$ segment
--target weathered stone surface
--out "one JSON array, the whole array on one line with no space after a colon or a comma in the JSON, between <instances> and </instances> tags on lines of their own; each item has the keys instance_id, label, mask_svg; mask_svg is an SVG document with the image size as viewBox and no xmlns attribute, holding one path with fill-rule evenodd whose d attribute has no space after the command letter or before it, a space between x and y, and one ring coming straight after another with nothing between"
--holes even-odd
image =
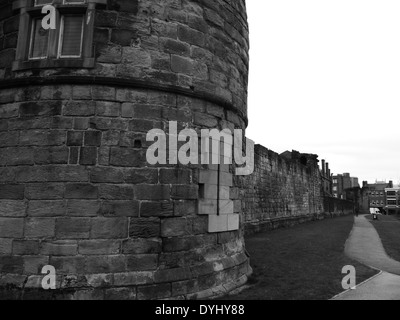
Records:
<instances>
[{"instance_id":1,"label":"weathered stone surface","mask_svg":"<svg viewBox=\"0 0 400 320\"><path fill-rule=\"evenodd\" d=\"M173 203L171 202L166 202L146 201L142 201L140 207L140 217L165 217L174 215Z\"/></svg>"},{"instance_id":2,"label":"weathered stone surface","mask_svg":"<svg viewBox=\"0 0 400 320\"><path fill-rule=\"evenodd\" d=\"M103 216L111 217L115 216L126 217L138 217L139 215L139 202L137 201L103 201L100 212Z\"/></svg>"},{"instance_id":3,"label":"weathered stone surface","mask_svg":"<svg viewBox=\"0 0 400 320\"><path fill-rule=\"evenodd\" d=\"M187 166L170 164L150 165L145 154L152 142L145 139L151 129L163 129L167 134L171 121L178 121L178 129L228 128L245 128L248 61L248 31L243 0L233 2L220 0L211 1L175 0L160 2L129 0L113 0L104 5L96 5L85 32L91 32L89 23L93 22L93 43L84 43L83 55L92 59L85 59L85 67L78 67L84 59L27 60L28 53L21 53L18 44L29 43L29 30L17 30L21 26L19 10L11 10L11 0L0 9L0 76L6 86L12 86L14 79L19 79L18 86L0 90L0 249L0 286L14 283L16 289L27 283L23 294L15 294L15 298L120 299L155 299L182 298L200 291L213 293L216 286L220 286L232 278L224 275L202 274L205 279L198 279L194 267L208 259L225 261L226 256L243 251L242 233L232 233L230 237L208 234L208 215L198 215L199 180L198 165ZM59 291L48 293L40 291L40 268L47 263L57 269ZM229 190L220 193L224 201L232 201L236 214L242 209L240 180L228 181L221 175L223 184L237 186L236 198L228 198ZM17 50L18 56L25 55L21 62L14 63ZM231 268L229 262L217 264ZM23 70L11 69L23 65Z\"/></svg>"},{"instance_id":4,"label":"weathered stone surface","mask_svg":"<svg viewBox=\"0 0 400 320\"><path fill-rule=\"evenodd\" d=\"M89 238L91 227L91 223L90 219L86 218L58 218L56 221L56 237L59 239L85 239Z\"/></svg>"},{"instance_id":5,"label":"weathered stone surface","mask_svg":"<svg viewBox=\"0 0 400 320\"><path fill-rule=\"evenodd\" d=\"M83 255L110 255L117 254L120 252L120 248L121 244L120 241L104 240L85 240L79 242L79 253Z\"/></svg>"},{"instance_id":6,"label":"weathered stone surface","mask_svg":"<svg viewBox=\"0 0 400 320\"><path fill-rule=\"evenodd\" d=\"M54 237L55 233L55 219L53 218L30 218L26 220L25 221L25 228L24 235L29 238L49 238Z\"/></svg>"},{"instance_id":7,"label":"weathered stone surface","mask_svg":"<svg viewBox=\"0 0 400 320\"><path fill-rule=\"evenodd\" d=\"M186 218L170 218L166 219L163 219L161 225L161 236L164 237L172 237L190 235L193 233L192 221Z\"/></svg>"},{"instance_id":8,"label":"weathered stone surface","mask_svg":"<svg viewBox=\"0 0 400 320\"><path fill-rule=\"evenodd\" d=\"M171 296L171 284L158 284L156 285L155 285L140 287L137 289L138 291L137 295L138 299L146 300L153 299L160 299L167 298Z\"/></svg>"},{"instance_id":9,"label":"weathered stone surface","mask_svg":"<svg viewBox=\"0 0 400 320\"><path fill-rule=\"evenodd\" d=\"M137 239L133 239L127 240L122 243L122 253L127 254L142 254L157 253L161 252L161 240L157 239L143 239L139 238Z\"/></svg>"},{"instance_id":10,"label":"weathered stone surface","mask_svg":"<svg viewBox=\"0 0 400 320\"><path fill-rule=\"evenodd\" d=\"M23 229L24 219L22 218L0 218L0 234L2 238L21 238L23 235Z\"/></svg>"},{"instance_id":11,"label":"weathered stone surface","mask_svg":"<svg viewBox=\"0 0 400 320\"><path fill-rule=\"evenodd\" d=\"M131 271L151 271L157 269L158 263L158 255L156 254L140 254L138 255L127 255L127 269Z\"/></svg>"},{"instance_id":12,"label":"weathered stone surface","mask_svg":"<svg viewBox=\"0 0 400 320\"><path fill-rule=\"evenodd\" d=\"M40 247L40 254L44 255L55 256L73 256L77 254L78 250L78 245L76 241L72 240L61 240L59 241L49 241L41 242Z\"/></svg>"},{"instance_id":13,"label":"weathered stone surface","mask_svg":"<svg viewBox=\"0 0 400 320\"><path fill-rule=\"evenodd\" d=\"M129 236L133 238L151 238L158 237L160 236L161 228L161 223L160 219L156 218L137 218L135 219L131 219L130 221L129 232Z\"/></svg>"},{"instance_id":14,"label":"weathered stone surface","mask_svg":"<svg viewBox=\"0 0 400 320\"><path fill-rule=\"evenodd\" d=\"M31 240L14 240L13 242L12 251L14 255L35 255L39 253L39 241Z\"/></svg>"},{"instance_id":15,"label":"weathered stone surface","mask_svg":"<svg viewBox=\"0 0 400 320\"><path fill-rule=\"evenodd\" d=\"M126 238L128 235L128 218L97 218L92 220L91 237L95 239L115 239Z\"/></svg>"},{"instance_id":16,"label":"weathered stone surface","mask_svg":"<svg viewBox=\"0 0 400 320\"><path fill-rule=\"evenodd\" d=\"M25 201L21 200L0 200L0 217L22 217L26 215L26 211L27 205Z\"/></svg>"}]
</instances>

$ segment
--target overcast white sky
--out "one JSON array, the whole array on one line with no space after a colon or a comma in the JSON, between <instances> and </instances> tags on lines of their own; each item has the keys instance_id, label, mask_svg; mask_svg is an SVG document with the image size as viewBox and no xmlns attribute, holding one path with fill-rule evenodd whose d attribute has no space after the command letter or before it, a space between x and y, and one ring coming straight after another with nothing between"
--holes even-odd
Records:
<instances>
[{"instance_id":1,"label":"overcast white sky","mask_svg":"<svg viewBox=\"0 0 400 320\"><path fill-rule=\"evenodd\" d=\"M398 184L400 177L400 0L247 0L248 19L250 26L250 42L249 125L246 135L256 142L278 153L293 149L301 152L318 154L320 159L327 159L333 173L349 172L361 180L393 180Z\"/></svg>"}]
</instances>

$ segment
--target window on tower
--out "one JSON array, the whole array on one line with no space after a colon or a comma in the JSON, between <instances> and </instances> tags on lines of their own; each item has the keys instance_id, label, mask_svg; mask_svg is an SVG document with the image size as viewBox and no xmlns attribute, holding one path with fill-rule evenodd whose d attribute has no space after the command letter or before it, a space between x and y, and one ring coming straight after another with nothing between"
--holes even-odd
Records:
<instances>
[{"instance_id":1,"label":"window on tower","mask_svg":"<svg viewBox=\"0 0 400 320\"><path fill-rule=\"evenodd\" d=\"M16 60L13 65L13 71L35 68L55 68L59 67L84 68L94 68L93 38L94 20L94 13L96 4L106 4L106 0L21 0L14 2L14 9L20 9L20 18L19 37L17 49ZM42 8L47 5L51 5L54 10L53 19L55 28L43 28L42 23L43 19L48 15L48 11L42 14Z\"/></svg>"}]
</instances>

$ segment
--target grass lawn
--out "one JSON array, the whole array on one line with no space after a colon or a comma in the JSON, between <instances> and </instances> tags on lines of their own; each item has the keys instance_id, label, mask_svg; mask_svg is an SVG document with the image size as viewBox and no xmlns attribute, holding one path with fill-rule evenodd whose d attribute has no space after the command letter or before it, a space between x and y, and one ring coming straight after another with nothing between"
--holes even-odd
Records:
<instances>
[{"instance_id":1,"label":"grass lawn","mask_svg":"<svg viewBox=\"0 0 400 320\"><path fill-rule=\"evenodd\" d=\"M391 216L379 215L379 221L372 221L372 215L368 215L367 217L372 223L379 235L386 252L389 256L395 260L400 261L400 220L395 216Z\"/></svg>"},{"instance_id":2,"label":"grass lawn","mask_svg":"<svg viewBox=\"0 0 400 320\"><path fill-rule=\"evenodd\" d=\"M292 228L276 230L254 235L246 238L246 247L250 255L253 274L249 281L252 286L237 295L224 297L227 300L233 299L242 300L250 299L255 300L326 300L343 291L341 283L344 276L341 272L343 267L347 265L352 265L356 268L357 284L372 276L377 272L345 256L343 252L345 244L353 225L353 216L342 217L298 225Z\"/></svg>"}]
</instances>

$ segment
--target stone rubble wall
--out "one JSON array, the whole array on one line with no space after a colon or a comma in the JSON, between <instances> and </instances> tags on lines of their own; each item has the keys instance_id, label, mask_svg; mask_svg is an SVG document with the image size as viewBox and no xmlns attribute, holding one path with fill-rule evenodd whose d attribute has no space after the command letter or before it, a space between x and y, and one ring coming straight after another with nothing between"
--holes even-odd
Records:
<instances>
[{"instance_id":1,"label":"stone rubble wall","mask_svg":"<svg viewBox=\"0 0 400 320\"><path fill-rule=\"evenodd\" d=\"M236 187L233 192L238 194L241 201L236 203L244 217L245 230L247 234L294 225L300 223L353 212L354 203L333 198L324 197L322 190L322 181L316 155L302 154L294 151L287 156L278 154L260 145L256 145L255 152L255 171L251 176L237 177Z\"/></svg>"}]
</instances>

